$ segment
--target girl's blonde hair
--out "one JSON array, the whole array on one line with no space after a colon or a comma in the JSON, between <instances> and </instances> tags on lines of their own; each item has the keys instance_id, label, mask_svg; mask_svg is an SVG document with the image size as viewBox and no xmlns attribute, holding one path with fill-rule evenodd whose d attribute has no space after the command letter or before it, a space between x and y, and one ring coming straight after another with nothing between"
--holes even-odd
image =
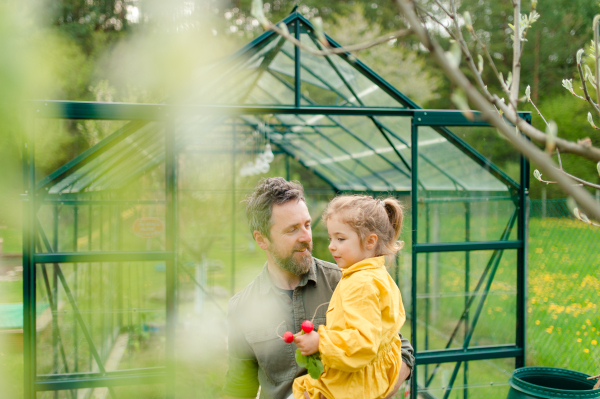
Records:
<instances>
[{"instance_id":1,"label":"girl's blonde hair","mask_svg":"<svg viewBox=\"0 0 600 399\"><path fill-rule=\"evenodd\" d=\"M328 204L322 218L325 223L335 215L357 232L363 246L369 234L377 234L378 240L375 249L376 256L384 256L396 254L402 247L404 243L398 240L401 232L403 217L403 208L399 201L391 197L386 198L382 200L363 195L343 195L335 198Z\"/></svg>"}]
</instances>

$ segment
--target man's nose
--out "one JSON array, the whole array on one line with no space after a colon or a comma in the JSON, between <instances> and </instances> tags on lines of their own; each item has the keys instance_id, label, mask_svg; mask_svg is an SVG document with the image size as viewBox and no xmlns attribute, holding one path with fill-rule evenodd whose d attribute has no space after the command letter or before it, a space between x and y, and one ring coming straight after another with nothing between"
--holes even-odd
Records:
<instances>
[{"instance_id":1,"label":"man's nose","mask_svg":"<svg viewBox=\"0 0 600 399\"><path fill-rule=\"evenodd\" d=\"M305 227L303 227L302 230L302 234L300 238L299 239L300 242L309 242L313 239L312 238L311 230Z\"/></svg>"}]
</instances>

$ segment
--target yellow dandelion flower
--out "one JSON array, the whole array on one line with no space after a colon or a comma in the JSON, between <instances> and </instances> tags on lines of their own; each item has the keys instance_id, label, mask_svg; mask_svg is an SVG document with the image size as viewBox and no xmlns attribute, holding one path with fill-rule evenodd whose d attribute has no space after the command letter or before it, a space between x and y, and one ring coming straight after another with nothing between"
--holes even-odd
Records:
<instances>
[{"instance_id":1,"label":"yellow dandelion flower","mask_svg":"<svg viewBox=\"0 0 600 399\"><path fill-rule=\"evenodd\" d=\"M540 323L540 320L536 320L535 323L536 325L540 325L541 321Z\"/></svg>"},{"instance_id":2,"label":"yellow dandelion flower","mask_svg":"<svg viewBox=\"0 0 600 399\"><path fill-rule=\"evenodd\" d=\"M578 337L577 342L582 342L582 340L583 339L579 338Z\"/></svg>"},{"instance_id":3,"label":"yellow dandelion flower","mask_svg":"<svg viewBox=\"0 0 600 399\"><path fill-rule=\"evenodd\" d=\"M597 345L597 341L595 340L593 340L591 341L592 345Z\"/></svg>"},{"instance_id":4,"label":"yellow dandelion flower","mask_svg":"<svg viewBox=\"0 0 600 399\"><path fill-rule=\"evenodd\" d=\"M589 349L585 348L583 351L585 352L583 353L589 353Z\"/></svg>"}]
</instances>

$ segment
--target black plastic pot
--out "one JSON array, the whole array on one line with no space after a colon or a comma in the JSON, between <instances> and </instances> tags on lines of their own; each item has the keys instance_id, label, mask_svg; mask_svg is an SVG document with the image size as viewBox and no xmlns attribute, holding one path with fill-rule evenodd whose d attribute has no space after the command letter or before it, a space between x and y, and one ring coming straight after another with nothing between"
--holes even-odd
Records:
<instances>
[{"instance_id":1,"label":"black plastic pot","mask_svg":"<svg viewBox=\"0 0 600 399\"><path fill-rule=\"evenodd\" d=\"M510 388L507 399L552 399L556 398L567 399L600 399L600 389L592 389L596 381L586 379L591 376L586 374L566 369L546 367L524 367L514 371L512 376L509 380Z\"/></svg>"}]
</instances>

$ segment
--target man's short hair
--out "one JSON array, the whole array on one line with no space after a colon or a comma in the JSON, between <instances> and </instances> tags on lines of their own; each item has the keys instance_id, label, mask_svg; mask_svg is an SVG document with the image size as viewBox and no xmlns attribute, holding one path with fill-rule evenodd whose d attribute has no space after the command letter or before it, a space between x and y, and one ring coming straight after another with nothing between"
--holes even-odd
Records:
<instances>
[{"instance_id":1,"label":"man's short hair","mask_svg":"<svg viewBox=\"0 0 600 399\"><path fill-rule=\"evenodd\" d=\"M247 196L245 200L246 204L246 214L251 232L258 231L265 237L270 238L270 229L272 225L272 207L276 204L283 204L293 200L305 202L303 187L298 181L287 181L281 177L273 177L271 178L262 178L258 183L253 193Z\"/></svg>"}]
</instances>

